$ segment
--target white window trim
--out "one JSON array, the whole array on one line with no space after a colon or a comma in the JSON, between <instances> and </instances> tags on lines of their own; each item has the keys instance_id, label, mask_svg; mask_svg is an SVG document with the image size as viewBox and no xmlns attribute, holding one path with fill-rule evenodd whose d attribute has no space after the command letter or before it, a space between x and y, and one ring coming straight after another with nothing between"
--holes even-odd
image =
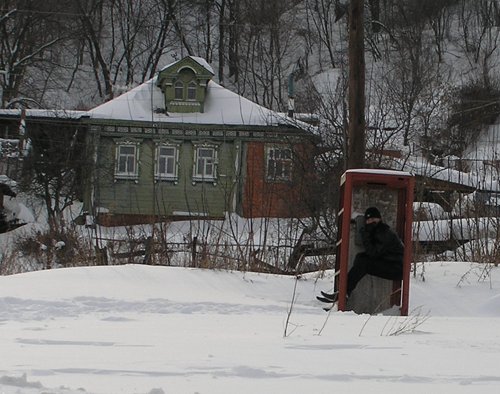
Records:
<instances>
[{"instance_id":1,"label":"white window trim","mask_svg":"<svg viewBox=\"0 0 500 394\"><path fill-rule=\"evenodd\" d=\"M293 173L293 151L290 146L280 145L271 145L267 146L266 145L265 156L266 181L271 182L288 182L292 181ZM270 153L274 150L290 150L290 159L279 159L283 162L289 162L290 168L289 176L272 176L275 174L270 174L270 165L269 167Z\"/></svg>"},{"instance_id":2,"label":"white window trim","mask_svg":"<svg viewBox=\"0 0 500 394\"><path fill-rule=\"evenodd\" d=\"M177 182L178 180L179 158L179 154L180 148L179 144L171 143L157 143L155 151L155 181L172 181ZM160 164L159 166L160 155L160 151L161 147L174 148L174 174L163 174L159 172Z\"/></svg>"},{"instance_id":3,"label":"white window trim","mask_svg":"<svg viewBox=\"0 0 500 394\"><path fill-rule=\"evenodd\" d=\"M120 141L116 142L115 153L115 180L120 179L135 180L137 181L139 177L139 160L140 142L127 140L123 140L125 141ZM119 167L120 147L133 147L135 152L134 161L135 159L134 168L134 172L119 172Z\"/></svg>"},{"instance_id":4,"label":"white window trim","mask_svg":"<svg viewBox=\"0 0 500 394\"><path fill-rule=\"evenodd\" d=\"M217 179L218 169L218 146L214 144L194 144L193 172L192 177L193 183L200 182L211 182L215 183ZM205 176L204 174L197 174L198 156L199 149L212 149L214 153L213 158L213 175L209 176Z\"/></svg>"}]
</instances>

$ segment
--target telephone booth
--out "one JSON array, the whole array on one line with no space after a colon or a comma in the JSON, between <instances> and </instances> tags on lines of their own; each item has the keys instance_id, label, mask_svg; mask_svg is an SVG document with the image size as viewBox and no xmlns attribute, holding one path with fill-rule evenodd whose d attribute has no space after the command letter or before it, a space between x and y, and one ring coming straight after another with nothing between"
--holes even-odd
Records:
<instances>
[{"instance_id":1,"label":"telephone booth","mask_svg":"<svg viewBox=\"0 0 500 394\"><path fill-rule=\"evenodd\" d=\"M412 226L414 187L414 177L406 172L383 170L359 169L345 171L341 178L340 191L340 201L338 215L338 235L336 247L336 263L335 290L339 292L338 309L342 311L351 310L357 313L365 313L374 314L399 307L399 314L408 315L410 273L412 253ZM371 206L377 207L381 213L383 221L389 225L399 236L404 244L403 279L399 281L391 281L368 275L361 280L348 299L346 297L348 272L353 262L355 255L363 250L359 229L364 220L364 211Z\"/></svg>"}]
</instances>

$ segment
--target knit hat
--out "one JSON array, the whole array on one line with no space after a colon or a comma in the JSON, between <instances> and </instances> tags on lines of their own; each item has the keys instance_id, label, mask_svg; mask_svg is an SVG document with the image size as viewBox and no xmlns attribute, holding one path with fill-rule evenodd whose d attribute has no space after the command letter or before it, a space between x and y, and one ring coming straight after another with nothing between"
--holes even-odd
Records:
<instances>
[{"instance_id":1,"label":"knit hat","mask_svg":"<svg viewBox=\"0 0 500 394\"><path fill-rule=\"evenodd\" d=\"M375 207L371 207L367 209L366 210L364 215L365 219L365 220L371 218L381 218L381 215L379 210Z\"/></svg>"}]
</instances>

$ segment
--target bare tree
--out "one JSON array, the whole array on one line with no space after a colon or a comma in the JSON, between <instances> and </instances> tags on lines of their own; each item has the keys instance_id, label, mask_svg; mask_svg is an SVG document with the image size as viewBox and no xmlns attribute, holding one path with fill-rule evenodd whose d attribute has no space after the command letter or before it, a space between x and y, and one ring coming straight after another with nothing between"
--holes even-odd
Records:
<instances>
[{"instance_id":1,"label":"bare tree","mask_svg":"<svg viewBox=\"0 0 500 394\"><path fill-rule=\"evenodd\" d=\"M329 61L329 67L336 68L338 61L338 57L337 53L339 49L338 47L341 43L337 40L342 37L342 30L345 30L345 16L348 8L337 0L306 0L307 7L314 30L319 40L319 51L324 46L327 52Z\"/></svg>"},{"instance_id":2,"label":"bare tree","mask_svg":"<svg viewBox=\"0 0 500 394\"><path fill-rule=\"evenodd\" d=\"M19 1L3 0L0 12L0 103L1 107L13 107L19 103L30 106L39 106L33 98L31 92L26 92L23 87L29 72L36 73L40 67L54 65L57 52L55 48L67 35L67 16L54 11L57 2L50 0L42 2L33 0L23 0ZM66 2L60 2L61 7L64 8Z\"/></svg>"},{"instance_id":3,"label":"bare tree","mask_svg":"<svg viewBox=\"0 0 500 394\"><path fill-rule=\"evenodd\" d=\"M111 66L116 55L115 42L115 35L108 36L108 27L114 27L111 22L106 13L106 9L109 4L108 0L73 0L78 14L78 19L80 26L81 34L84 38L88 48L95 79L96 80L99 96L108 100L113 98L114 94L111 73Z\"/></svg>"},{"instance_id":4,"label":"bare tree","mask_svg":"<svg viewBox=\"0 0 500 394\"><path fill-rule=\"evenodd\" d=\"M239 92L250 97L256 102L270 108L279 108L285 105L284 95L288 73L294 62L289 59L299 59L298 47L290 45L295 37L295 30L290 28L294 26L295 14L292 10L295 4L294 0L289 0L285 2L270 2L262 0L257 8L253 2L244 1L241 5L244 24L241 28L240 52L246 52L241 57L247 61L241 63L241 68L239 72L238 87Z\"/></svg>"},{"instance_id":5,"label":"bare tree","mask_svg":"<svg viewBox=\"0 0 500 394\"><path fill-rule=\"evenodd\" d=\"M147 23L142 33L142 40L139 44L143 54L138 68L142 70L141 81L143 81L154 76L158 69L160 61L168 49L176 48L174 44L178 42L174 28L176 0L151 0L150 7L145 14Z\"/></svg>"},{"instance_id":6,"label":"bare tree","mask_svg":"<svg viewBox=\"0 0 500 394\"><path fill-rule=\"evenodd\" d=\"M488 84L490 61L498 46L499 34L498 26L499 22L498 5L494 2L486 0L480 0L473 2L469 2L461 0L459 8L459 19L460 36L458 43L463 49L472 66L480 64L483 70L483 77L486 84Z\"/></svg>"},{"instance_id":7,"label":"bare tree","mask_svg":"<svg viewBox=\"0 0 500 394\"><path fill-rule=\"evenodd\" d=\"M441 1L435 1L431 4L434 6L427 11L427 16L429 23L434 35L434 42L439 62L443 62L443 56L445 48L446 37L450 30L451 18L450 8L446 7L454 0L443 0Z\"/></svg>"},{"instance_id":8,"label":"bare tree","mask_svg":"<svg viewBox=\"0 0 500 394\"><path fill-rule=\"evenodd\" d=\"M63 215L64 209L72 204L75 199L81 197L84 169L88 168L88 158L85 152L84 135L83 129L78 126L67 124L62 119L60 123L29 123L27 128L31 146L30 153L25 160L23 188L42 198L47 212L49 224L54 231L60 232L65 226Z\"/></svg>"},{"instance_id":9,"label":"bare tree","mask_svg":"<svg viewBox=\"0 0 500 394\"><path fill-rule=\"evenodd\" d=\"M136 59L140 56L142 51L139 47L142 36L141 32L145 30L147 21L145 14L147 10L140 2L135 2L127 0L114 0L112 3L112 9L111 14L116 20L118 31L117 35L121 44L121 50L117 55L116 65L114 67L115 71L113 81L115 85L120 75L125 84L129 86L134 82L135 76L135 70L137 63Z\"/></svg>"},{"instance_id":10,"label":"bare tree","mask_svg":"<svg viewBox=\"0 0 500 394\"><path fill-rule=\"evenodd\" d=\"M437 63L430 47L430 43L425 38L424 32L427 28L426 9L419 9L415 2L403 2L394 5L398 15L398 24L402 25L397 28L393 28L389 36L390 44L385 54L385 60L388 67L388 71L382 71L383 82L393 103L392 116L396 124L391 125L391 129L399 129L402 133L403 145L408 146L410 141L410 134L415 130L414 123L418 113L423 110L421 106L423 97L428 95L428 86L435 86L441 70L439 67L433 66Z\"/></svg>"}]
</instances>

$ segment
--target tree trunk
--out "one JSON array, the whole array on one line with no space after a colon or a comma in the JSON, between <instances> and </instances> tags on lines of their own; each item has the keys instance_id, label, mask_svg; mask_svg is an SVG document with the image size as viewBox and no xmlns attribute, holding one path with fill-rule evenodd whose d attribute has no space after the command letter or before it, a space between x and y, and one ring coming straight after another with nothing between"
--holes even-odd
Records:
<instances>
[{"instance_id":1,"label":"tree trunk","mask_svg":"<svg viewBox=\"0 0 500 394\"><path fill-rule=\"evenodd\" d=\"M221 0L219 14L219 46L218 50L219 70L218 72L219 82L222 86L224 83L224 77L225 55L225 42L224 44L225 36L225 8L226 4L225 0Z\"/></svg>"},{"instance_id":2,"label":"tree trunk","mask_svg":"<svg viewBox=\"0 0 500 394\"><path fill-rule=\"evenodd\" d=\"M229 30L229 49L228 53L229 63L229 77L234 77L234 82L238 82L239 78L239 26L240 22L239 7L239 2L240 1L236 0L229 4L229 17L231 26Z\"/></svg>"}]
</instances>

